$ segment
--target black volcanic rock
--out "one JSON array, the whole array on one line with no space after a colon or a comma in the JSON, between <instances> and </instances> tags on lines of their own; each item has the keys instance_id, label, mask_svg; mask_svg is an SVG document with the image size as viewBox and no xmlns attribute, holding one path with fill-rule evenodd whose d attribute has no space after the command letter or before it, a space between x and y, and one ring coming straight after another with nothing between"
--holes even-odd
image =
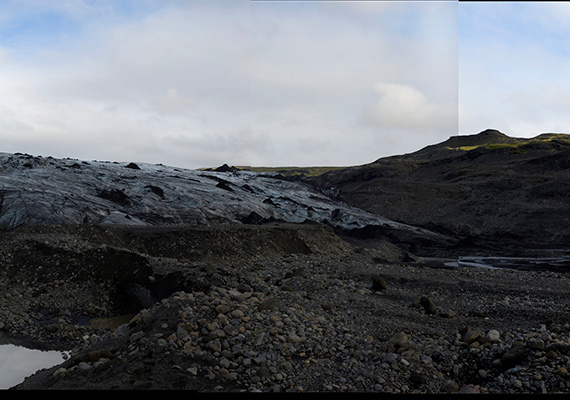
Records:
<instances>
[{"instance_id":1,"label":"black volcanic rock","mask_svg":"<svg viewBox=\"0 0 570 400\"><path fill-rule=\"evenodd\" d=\"M105 189L96 196L105 199L122 206L130 206L132 203L131 199L120 190L116 189L109 190Z\"/></svg>"},{"instance_id":2,"label":"black volcanic rock","mask_svg":"<svg viewBox=\"0 0 570 400\"><path fill-rule=\"evenodd\" d=\"M161 198L164 199L164 193L163 189L157 186L152 185L148 185L144 187L147 188L152 192L157 195Z\"/></svg>"},{"instance_id":3,"label":"black volcanic rock","mask_svg":"<svg viewBox=\"0 0 570 400\"><path fill-rule=\"evenodd\" d=\"M215 172L234 172L239 171L239 169L235 167L231 167L226 164L223 164L223 165L214 169Z\"/></svg>"},{"instance_id":4,"label":"black volcanic rock","mask_svg":"<svg viewBox=\"0 0 570 400\"><path fill-rule=\"evenodd\" d=\"M136 170L140 170L140 168L136 163L132 163L132 162L127 165L124 167Z\"/></svg>"}]
</instances>

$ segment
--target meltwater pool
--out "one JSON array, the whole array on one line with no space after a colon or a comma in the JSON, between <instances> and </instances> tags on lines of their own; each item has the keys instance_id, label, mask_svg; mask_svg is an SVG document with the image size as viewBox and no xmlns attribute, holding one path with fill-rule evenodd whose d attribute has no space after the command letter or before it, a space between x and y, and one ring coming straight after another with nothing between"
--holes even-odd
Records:
<instances>
[{"instance_id":1,"label":"meltwater pool","mask_svg":"<svg viewBox=\"0 0 570 400\"><path fill-rule=\"evenodd\" d=\"M0 389L8 389L22 382L27 377L42 369L54 366L64 362L68 354L61 351L46 351L28 348L13 344L0 344Z\"/></svg>"}]
</instances>

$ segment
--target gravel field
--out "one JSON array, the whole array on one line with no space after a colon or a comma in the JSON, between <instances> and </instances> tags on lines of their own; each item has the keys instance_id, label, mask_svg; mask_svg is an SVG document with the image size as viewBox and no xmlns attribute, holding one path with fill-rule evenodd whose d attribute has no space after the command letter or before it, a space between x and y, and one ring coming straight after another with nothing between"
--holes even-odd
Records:
<instances>
[{"instance_id":1,"label":"gravel field","mask_svg":"<svg viewBox=\"0 0 570 400\"><path fill-rule=\"evenodd\" d=\"M429 262L383 240L359 241L337 237L329 227L313 225L275 225L267 226L226 226L215 229L181 228L144 229L108 227L70 227L28 228L3 236L0 254L4 260L0 290L0 330L5 334L55 349L71 350L71 357L60 365L38 372L12 389L182 389L209 392L375 392L398 393L563 393L570 392L570 311L567 273L466 267L444 268L443 263Z\"/></svg>"}]
</instances>

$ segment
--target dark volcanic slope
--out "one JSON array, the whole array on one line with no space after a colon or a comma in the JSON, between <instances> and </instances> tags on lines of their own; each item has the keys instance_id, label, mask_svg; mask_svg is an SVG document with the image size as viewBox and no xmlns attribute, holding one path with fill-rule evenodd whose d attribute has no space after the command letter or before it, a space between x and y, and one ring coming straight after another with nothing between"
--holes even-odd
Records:
<instances>
[{"instance_id":1,"label":"dark volcanic slope","mask_svg":"<svg viewBox=\"0 0 570 400\"><path fill-rule=\"evenodd\" d=\"M312 180L323 189L337 188L344 202L371 212L378 213L393 220L458 236L470 242L505 244L519 244L532 247L565 246L569 238L570 209L570 134L543 134L531 139L512 138L496 130L487 130L475 135L452 137L445 142L427 147L411 154L382 158L370 164L329 172Z\"/></svg>"}]
</instances>

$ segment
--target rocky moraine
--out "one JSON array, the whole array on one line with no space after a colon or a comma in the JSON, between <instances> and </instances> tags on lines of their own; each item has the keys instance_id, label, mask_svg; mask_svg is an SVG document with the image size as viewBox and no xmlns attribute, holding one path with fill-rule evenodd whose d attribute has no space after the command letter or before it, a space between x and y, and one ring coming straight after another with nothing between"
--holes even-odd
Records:
<instances>
[{"instance_id":1,"label":"rocky moraine","mask_svg":"<svg viewBox=\"0 0 570 400\"><path fill-rule=\"evenodd\" d=\"M77 232L76 228L22 233L15 240L22 245L8 249L18 273L3 277L1 331L71 352L71 357L60 365L38 372L13 389L183 389L203 391L349 391L407 393L477 392L482 393L549 393L570 391L570 309L567 298L568 276L564 273L463 267L442 269L383 241L365 244L342 241L326 226L277 226L228 227L209 239L211 249L222 243L226 250L191 258L183 250L208 238L210 231L177 231L172 243L185 245L167 255L154 253L152 247L139 254L143 232L125 228ZM109 280L109 274L95 272L96 260L104 260L108 251L116 261L118 248L129 253L131 268ZM34 268L19 268L28 251L38 243L51 249L33 262ZM144 298L127 289L136 282L157 300L143 306ZM54 277L54 271L63 261L74 266L67 276ZM121 316L123 321L107 326L100 324ZM242 246L244 231L252 241ZM306 247L290 247L305 240ZM287 241L274 241L278 237L287 237Z\"/></svg>"}]
</instances>

